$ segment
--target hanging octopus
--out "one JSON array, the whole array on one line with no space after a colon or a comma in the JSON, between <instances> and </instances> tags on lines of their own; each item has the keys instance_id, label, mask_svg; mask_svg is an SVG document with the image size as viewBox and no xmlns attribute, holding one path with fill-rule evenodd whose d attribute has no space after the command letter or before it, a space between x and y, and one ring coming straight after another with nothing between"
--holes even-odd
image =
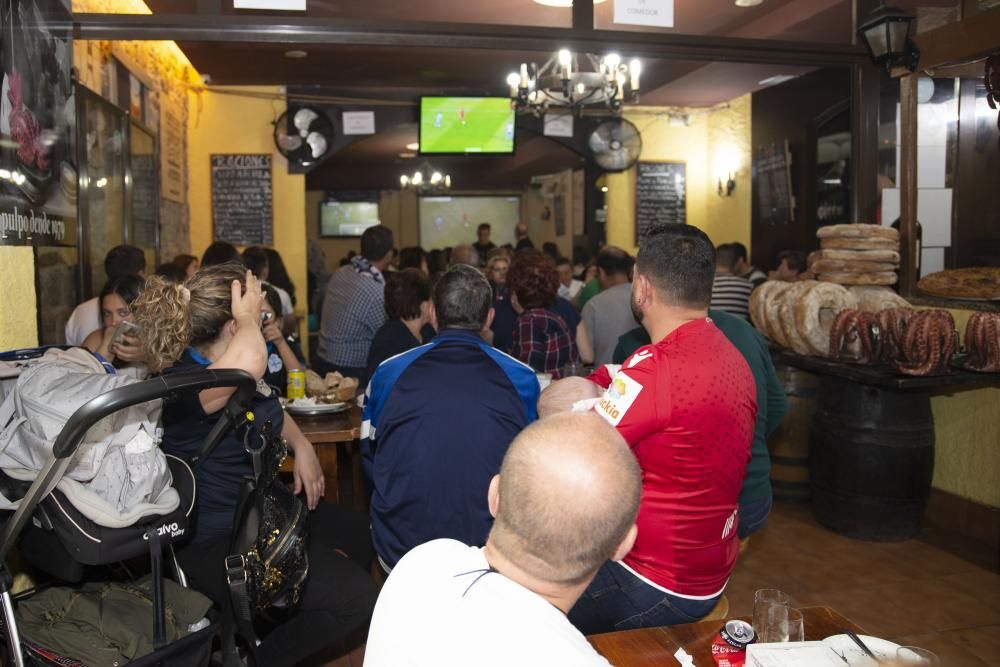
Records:
<instances>
[{"instance_id":1,"label":"hanging octopus","mask_svg":"<svg viewBox=\"0 0 1000 667\"><path fill-rule=\"evenodd\" d=\"M1000 313L975 312L970 318L966 327L965 336L965 345L968 356L965 362L966 367L977 371L994 372L1000 372Z\"/></svg>"},{"instance_id":2,"label":"hanging octopus","mask_svg":"<svg viewBox=\"0 0 1000 667\"><path fill-rule=\"evenodd\" d=\"M877 362L879 357L875 335L879 327L879 323L876 314L854 309L847 309L839 312L835 318L830 331L830 340L829 357L835 360L850 361L863 364Z\"/></svg>"},{"instance_id":3,"label":"hanging octopus","mask_svg":"<svg viewBox=\"0 0 1000 667\"><path fill-rule=\"evenodd\" d=\"M883 362L891 364L900 358L904 335L907 325L916 311L908 308L893 308L879 311L876 316L878 320L875 345L878 359Z\"/></svg>"},{"instance_id":4,"label":"hanging octopus","mask_svg":"<svg viewBox=\"0 0 1000 667\"><path fill-rule=\"evenodd\" d=\"M910 318L905 328L900 349L900 357L893 363L898 371L906 375L922 376L948 372L950 359L956 350L958 337L953 317L947 311L939 310L916 311Z\"/></svg>"},{"instance_id":5,"label":"hanging octopus","mask_svg":"<svg viewBox=\"0 0 1000 667\"><path fill-rule=\"evenodd\" d=\"M45 149L41 142L41 126L34 115L23 103L22 79L20 73L16 69L11 71L9 79L9 89L7 94L11 107L9 118L11 136L17 144L17 156L21 163L30 168L37 168L43 172L47 170L50 162Z\"/></svg>"}]
</instances>

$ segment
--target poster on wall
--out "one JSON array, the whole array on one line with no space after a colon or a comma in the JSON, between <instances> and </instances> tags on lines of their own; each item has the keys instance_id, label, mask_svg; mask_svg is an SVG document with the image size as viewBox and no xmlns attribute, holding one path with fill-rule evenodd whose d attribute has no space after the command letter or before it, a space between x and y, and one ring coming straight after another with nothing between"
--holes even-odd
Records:
<instances>
[{"instance_id":1,"label":"poster on wall","mask_svg":"<svg viewBox=\"0 0 1000 667\"><path fill-rule=\"evenodd\" d=\"M73 139L75 108L71 78L72 57L70 9L62 0L0 0L0 245L75 245L77 177Z\"/></svg>"}]
</instances>

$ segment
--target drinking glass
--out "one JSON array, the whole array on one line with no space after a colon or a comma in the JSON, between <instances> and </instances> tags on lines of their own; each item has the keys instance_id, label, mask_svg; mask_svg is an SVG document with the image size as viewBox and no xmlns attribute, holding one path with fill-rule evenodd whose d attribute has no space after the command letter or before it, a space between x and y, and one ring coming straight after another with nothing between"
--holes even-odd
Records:
<instances>
[{"instance_id":1,"label":"drinking glass","mask_svg":"<svg viewBox=\"0 0 1000 667\"><path fill-rule=\"evenodd\" d=\"M940 667L940 661L937 655L930 651L918 647L908 646L904 646L897 649L896 654L897 660L903 665L917 667Z\"/></svg>"},{"instance_id":2,"label":"drinking glass","mask_svg":"<svg viewBox=\"0 0 1000 667\"><path fill-rule=\"evenodd\" d=\"M774 625L782 616L787 618L787 613L780 610L787 610L790 600L789 594L776 589L761 589L755 592L752 625L758 637L757 641L762 643L783 641L778 633L778 629ZM777 615L771 610L778 607Z\"/></svg>"},{"instance_id":3,"label":"drinking glass","mask_svg":"<svg viewBox=\"0 0 1000 667\"><path fill-rule=\"evenodd\" d=\"M785 612L782 616L782 620L779 626L783 642L799 642L804 641L804 621L802 612L800 610L785 606ZM780 607L772 607L772 609L776 609Z\"/></svg>"},{"instance_id":4,"label":"drinking glass","mask_svg":"<svg viewBox=\"0 0 1000 667\"><path fill-rule=\"evenodd\" d=\"M562 367L561 372L561 377L565 378L572 377L584 377L588 374L582 364L578 362L569 362Z\"/></svg>"}]
</instances>

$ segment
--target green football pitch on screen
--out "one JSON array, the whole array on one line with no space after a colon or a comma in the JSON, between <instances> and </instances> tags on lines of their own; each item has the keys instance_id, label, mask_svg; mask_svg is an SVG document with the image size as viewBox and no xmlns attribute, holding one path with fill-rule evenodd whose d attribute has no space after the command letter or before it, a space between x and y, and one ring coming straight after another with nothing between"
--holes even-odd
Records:
<instances>
[{"instance_id":1,"label":"green football pitch on screen","mask_svg":"<svg viewBox=\"0 0 1000 667\"><path fill-rule=\"evenodd\" d=\"M514 146L515 117L508 98L423 97L421 101L420 134L420 153L512 153Z\"/></svg>"}]
</instances>

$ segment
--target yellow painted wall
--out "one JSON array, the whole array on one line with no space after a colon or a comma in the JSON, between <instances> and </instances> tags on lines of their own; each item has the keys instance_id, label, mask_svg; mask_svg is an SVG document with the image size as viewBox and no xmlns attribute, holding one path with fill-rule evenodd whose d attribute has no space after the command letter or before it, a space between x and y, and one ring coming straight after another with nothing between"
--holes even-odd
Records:
<instances>
[{"instance_id":1,"label":"yellow painted wall","mask_svg":"<svg viewBox=\"0 0 1000 667\"><path fill-rule=\"evenodd\" d=\"M728 109L707 113L691 113L689 126L670 125L666 110L647 107L639 107L625 112L624 117L636 125L642 135L643 145L639 161L678 161L686 163L686 212L687 222L705 231L716 244L740 240L749 247L751 218L750 161L750 95L730 101ZM606 199L608 209L607 242L632 252L636 250L634 209L635 205L635 167L625 172L608 175L606 181L608 188ZM735 172L736 187L732 197L718 197L716 172L722 168L723 158L734 159L738 166Z\"/></svg>"},{"instance_id":2,"label":"yellow painted wall","mask_svg":"<svg viewBox=\"0 0 1000 667\"><path fill-rule=\"evenodd\" d=\"M191 94L188 134L188 200L190 208L190 236L192 253L199 256L212 241L210 155L222 153L272 154L273 226L273 246L281 255L296 289L297 301L296 312L304 318L307 306L306 291L306 217L305 176L288 174L286 161L275 149L272 137L272 123L285 107L283 99L269 99L222 94L205 91ZM269 94L281 94L279 87L260 87L246 90Z\"/></svg>"},{"instance_id":3,"label":"yellow painted wall","mask_svg":"<svg viewBox=\"0 0 1000 667\"><path fill-rule=\"evenodd\" d=\"M33 249L28 246L0 246L0 307L0 351L36 346L38 342L36 302Z\"/></svg>"},{"instance_id":4,"label":"yellow painted wall","mask_svg":"<svg viewBox=\"0 0 1000 667\"><path fill-rule=\"evenodd\" d=\"M932 396L932 407L935 423L936 448L933 487L992 507L1000 507L1000 418L1000 388L988 388ZM963 337L966 324L973 311L963 310L950 310Z\"/></svg>"}]
</instances>

